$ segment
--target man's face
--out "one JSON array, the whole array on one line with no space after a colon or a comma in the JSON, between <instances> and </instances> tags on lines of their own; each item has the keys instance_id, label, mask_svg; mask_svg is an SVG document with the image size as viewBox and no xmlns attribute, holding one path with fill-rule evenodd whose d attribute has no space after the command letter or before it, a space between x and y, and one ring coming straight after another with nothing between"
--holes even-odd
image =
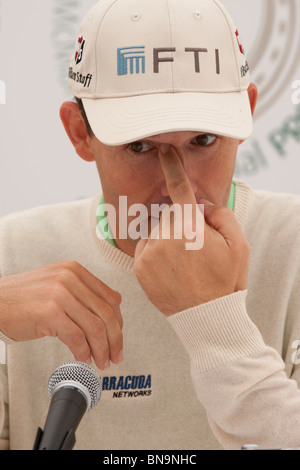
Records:
<instances>
[{"instance_id":1,"label":"man's face","mask_svg":"<svg viewBox=\"0 0 300 470\"><path fill-rule=\"evenodd\" d=\"M166 185L158 154L160 145L167 144L173 147L178 155L184 168L194 192L197 203L202 199L206 199L217 205L226 206L229 197L239 141L225 137L195 132L174 132L153 136L133 143L113 147L102 144L98 139L92 137L92 147L101 181L105 204L112 204L116 208L117 223L119 219L119 196L127 196L127 207L136 204L143 204L147 209L150 217L152 204L172 204ZM138 241L131 238L119 239L117 234L116 242L120 249L133 256ZM134 217L127 217L127 226Z\"/></svg>"}]
</instances>

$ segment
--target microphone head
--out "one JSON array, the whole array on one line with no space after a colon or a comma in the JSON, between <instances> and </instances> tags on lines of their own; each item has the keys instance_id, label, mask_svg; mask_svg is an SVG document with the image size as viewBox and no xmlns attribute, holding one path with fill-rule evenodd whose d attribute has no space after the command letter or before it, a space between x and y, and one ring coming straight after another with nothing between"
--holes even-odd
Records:
<instances>
[{"instance_id":1,"label":"microphone head","mask_svg":"<svg viewBox=\"0 0 300 470\"><path fill-rule=\"evenodd\" d=\"M62 387L75 387L82 392L86 399L87 403L87 411L89 411L98 404L101 396L101 385L100 378L94 369L90 366L82 362L75 361L73 362L65 363L60 366L54 371L49 380L48 387L48 391L50 399L58 389Z\"/></svg>"}]
</instances>

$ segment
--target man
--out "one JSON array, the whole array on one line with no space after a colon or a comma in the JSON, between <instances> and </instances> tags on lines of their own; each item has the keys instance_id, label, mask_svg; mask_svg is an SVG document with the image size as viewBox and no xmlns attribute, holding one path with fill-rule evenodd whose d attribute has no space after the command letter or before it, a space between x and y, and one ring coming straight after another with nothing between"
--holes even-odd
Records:
<instances>
[{"instance_id":1,"label":"man","mask_svg":"<svg viewBox=\"0 0 300 470\"><path fill-rule=\"evenodd\" d=\"M292 344L300 335L299 319L299 197L252 191L246 184L232 180L238 147L251 133L257 90L250 82L246 60L233 22L217 0L100 0L87 15L82 25L69 70L69 85L79 103L67 102L62 105L60 115L67 133L79 156L88 161L96 161L104 196L70 204L56 205L6 217L1 222L0 330L7 345L7 364L2 367L1 414L3 448L31 448L37 427L43 425L49 403L45 384L56 367L72 358L94 364L102 378L102 398L97 408L84 418L77 433L77 449L237 449L249 442L265 447L299 447L300 414L299 369L292 361ZM148 233L137 238L132 228L135 203L146 208ZM151 210L157 204L165 206L158 225L152 225ZM103 228L108 220L114 240L106 240L107 232ZM115 209L103 223L103 207ZM185 207L191 208L188 216L181 220ZM189 250L187 245L200 240L200 244ZM167 225L163 226L165 212L170 215ZM182 237L176 237L177 228L182 228ZM180 208L172 214L170 207ZM199 234L204 231L204 244Z\"/></svg>"}]
</instances>

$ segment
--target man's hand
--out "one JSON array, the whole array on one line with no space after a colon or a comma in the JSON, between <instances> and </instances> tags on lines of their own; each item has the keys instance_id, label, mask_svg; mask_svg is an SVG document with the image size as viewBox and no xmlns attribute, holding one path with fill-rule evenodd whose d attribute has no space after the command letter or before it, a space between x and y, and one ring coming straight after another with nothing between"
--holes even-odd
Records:
<instances>
[{"instance_id":1,"label":"man's hand","mask_svg":"<svg viewBox=\"0 0 300 470\"><path fill-rule=\"evenodd\" d=\"M217 207L206 201L198 201L204 205L204 217L201 221L204 225L204 243L202 248L197 250L187 250L185 245L191 241L185 238L185 230L182 230L183 235L181 239L171 238L167 239L163 238L162 218L158 230L150 235L148 240L143 239L138 242L135 253L135 270L138 281L152 303L167 316L235 292L246 289L247 285L249 254L249 246L232 210L226 207ZM191 233L196 226L196 210L200 211L190 183L177 154L173 148L166 147L158 153L171 200L175 204L179 204L184 215L184 204L190 204L193 210L193 216ZM176 218L171 221L171 234L175 224L180 222L180 218Z\"/></svg>"},{"instance_id":2,"label":"man's hand","mask_svg":"<svg viewBox=\"0 0 300 470\"><path fill-rule=\"evenodd\" d=\"M109 366L109 359L116 364L123 359L122 350L123 346L122 329L123 324L120 310L121 294L111 289L76 262L61 262L25 273L8 276L0 279L0 330L7 336L16 341L32 340L46 336L57 337L69 347L76 360L90 363L92 356L98 368L103 369Z\"/></svg>"}]
</instances>

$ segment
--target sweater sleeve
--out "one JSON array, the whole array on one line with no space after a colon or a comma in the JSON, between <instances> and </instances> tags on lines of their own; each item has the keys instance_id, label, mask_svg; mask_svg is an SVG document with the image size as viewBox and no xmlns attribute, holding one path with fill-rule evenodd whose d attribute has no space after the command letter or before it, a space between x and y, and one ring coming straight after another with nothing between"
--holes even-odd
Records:
<instances>
[{"instance_id":1,"label":"sweater sleeve","mask_svg":"<svg viewBox=\"0 0 300 470\"><path fill-rule=\"evenodd\" d=\"M192 378L198 398L206 410L210 425L218 440L225 449L239 449L246 444L256 444L261 448L300 448L300 393L295 380L288 378L284 370L285 365L279 353L266 345L259 331L249 317L246 310L246 291L241 291L236 293L179 313L168 318L189 354Z\"/></svg>"}]
</instances>

